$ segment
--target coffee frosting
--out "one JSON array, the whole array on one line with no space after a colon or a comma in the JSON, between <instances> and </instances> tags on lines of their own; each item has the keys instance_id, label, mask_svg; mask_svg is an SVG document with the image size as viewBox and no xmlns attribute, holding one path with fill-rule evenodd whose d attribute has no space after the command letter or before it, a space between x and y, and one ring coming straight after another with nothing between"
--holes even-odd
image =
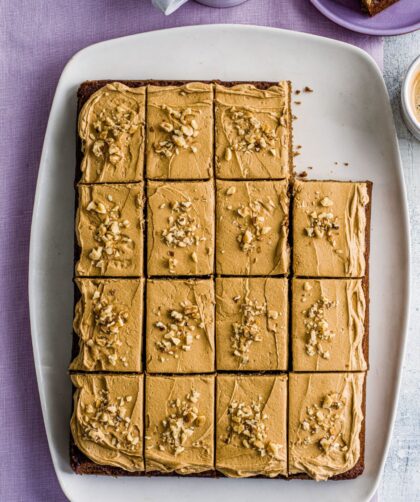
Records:
<instances>
[{"instance_id":1,"label":"coffee frosting","mask_svg":"<svg viewBox=\"0 0 420 502\"><path fill-rule=\"evenodd\" d=\"M213 273L214 249L214 191L212 182L149 182L147 187L148 197L148 275L174 276L179 275L208 275Z\"/></svg>"},{"instance_id":2,"label":"coffee frosting","mask_svg":"<svg viewBox=\"0 0 420 502\"><path fill-rule=\"evenodd\" d=\"M225 375L217 375L216 428L216 468L226 476L240 478L262 475L268 477L275 477L279 475L287 475L287 442L286 435L287 379L286 375L248 375Z\"/></svg>"},{"instance_id":3,"label":"coffee frosting","mask_svg":"<svg viewBox=\"0 0 420 502\"><path fill-rule=\"evenodd\" d=\"M212 177L213 163L213 85L197 82L193 82L180 86L148 86L147 109L147 146L146 157L148 179L207 179Z\"/></svg>"},{"instance_id":4,"label":"coffee frosting","mask_svg":"<svg viewBox=\"0 0 420 502\"><path fill-rule=\"evenodd\" d=\"M153 373L202 373L211 372L215 370L214 359L215 355L214 342L214 284L212 279L200 280L168 280L148 280L146 300L147 308L147 335L146 339L147 371Z\"/></svg>"},{"instance_id":5,"label":"coffee frosting","mask_svg":"<svg viewBox=\"0 0 420 502\"><path fill-rule=\"evenodd\" d=\"M74 406L71 421L71 431L76 446L90 459L97 464L118 467L131 472L144 471L143 448L143 375L110 375L72 374L71 379L73 384L76 388L74 395Z\"/></svg>"},{"instance_id":6,"label":"coffee frosting","mask_svg":"<svg viewBox=\"0 0 420 502\"><path fill-rule=\"evenodd\" d=\"M249 84L242 84L231 87L216 85L215 101L216 139L216 172L218 177L228 179L242 178L255 179L280 179L289 177L291 119L289 106L290 90L288 82L284 81L263 90Z\"/></svg>"},{"instance_id":7,"label":"coffee frosting","mask_svg":"<svg viewBox=\"0 0 420 502\"><path fill-rule=\"evenodd\" d=\"M146 376L146 421L145 448L146 472L175 472L179 474L189 474L205 472L214 468L214 376Z\"/></svg>"},{"instance_id":8,"label":"coffee frosting","mask_svg":"<svg viewBox=\"0 0 420 502\"><path fill-rule=\"evenodd\" d=\"M366 208L369 202L368 188L366 183L319 181L295 181L294 185L293 234L294 271L297 276L318 277L363 277L366 272L365 254L366 250L366 227L367 221Z\"/></svg>"},{"instance_id":9,"label":"coffee frosting","mask_svg":"<svg viewBox=\"0 0 420 502\"><path fill-rule=\"evenodd\" d=\"M288 294L287 279L281 278L241 278L216 278L216 331L217 353L217 366L218 370L245 371L286 370L288 361L288 333L287 329L288 321Z\"/></svg>"},{"instance_id":10,"label":"coffee frosting","mask_svg":"<svg viewBox=\"0 0 420 502\"><path fill-rule=\"evenodd\" d=\"M143 184L108 185L78 185L79 199L76 220L76 235L78 244L81 249L80 258L76 265L76 276L113 276L138 277L142 275L143 261Z\"/></svg>"},{"instance_id":11,"label":"coffee frosting","mask_svg":"<svg viewBox=\"0 0 420 502\"><path fill-rule=\"evenodd\" d=\"M217 180L216 185L216 270L217 274L234 275L273 275L288 274L289 265L288 227L289 209L289 199L287 191L287 181L249 181L245 182L225 181Z\"/></svg>"},{"instance_id":12,"label":"coffee frosting","mask_svg":"<svg viewBox=\"0 0 420 502\"><path fill-rule=\"evenodd\" d=\"M333 476L347 472L355 466L359 459L361 450L360 439L363 418L363 390L365 373L320 373L304 374L290 373L289 378L289 474L305 473L316 480L325 480Z\"/></svg>"},{"instance_id":13,"label":"coffee frosting","mask_svg":"<svg viewBox=\"0 0 420 502\"><path fill-rule=\"evenodd\" d=\"M79 339L79 352L70 365L70 370L93 371L113 371L118 372L141 371L141 346L143 309L142 305L143 291L143 280L124 280L74 279L81 296L75 307L74 330Z\"/></svg>"},{"instance_id":14,"label":"coffee frosting","mask_svg":"<svg viewBox=\"0 0 420 502\"><path fill-rule=\"evenodd\" d=\"M88 183L117 182L131 182L140 181L143 175L144 147L145 96L146 94L145 87L139 87L131 88L119 82L115 82L106 85L93 94L84 105L79 115L78 132L82 142L83 158L81 164L82 177L80 181Z\"/></svg>"},{"instance_id":15,"label":"coffee frosting","mask_svg":"<svg viewBox=\"0 0 420 502\"><path fill-rule=\"evenodd\" d=\"M362 280L306 279L293 279L292 331L293 370L298 371L363 371L367 369L367 364L364 356L363 345L365 329L366 302ZM320 305L322 298L325 304Z\"/></svg>"}]
</instances>

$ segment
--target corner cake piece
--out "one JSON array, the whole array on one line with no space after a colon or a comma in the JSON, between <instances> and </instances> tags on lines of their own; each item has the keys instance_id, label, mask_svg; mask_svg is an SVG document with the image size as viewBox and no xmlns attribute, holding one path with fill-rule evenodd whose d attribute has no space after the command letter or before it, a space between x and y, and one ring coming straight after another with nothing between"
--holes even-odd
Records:
<instances>
[{"instance_id":1,"label":"corner cake piece","mask_svg":"<svg viewBox=\"0 0 420 502\"><path fill-rule=\"evenodd\" d=\"M214 468L214 393L215 380L213 375L203 376L146 376L146 391L145 414L146 419L145 450L146 473L170 473L175 472L182 475L212 472Z\"/></svg>"},{"instance_id":2,"label":"corner cake piece","mask_svg":"<svg viewBox=\"0 0 420 502\"><path fill-rule=\"evenodd\" d=\"M148 254L147 271L149 276L206 275L213 273L214 265L214 193L212 181L205 182L148 182L147 190L148 200Z\"/></svg>"},{"instance_id":3,"label":"corner cake piece","mask_svg":"<svg viewBox=\"0 0 420 502\"><path fill-rule=\"evenodd\" d=\"M179 86L148 86L147 103L147 151L146 155L147 175L148 179L208 179L212 177L213 165L213 85L199 82L194 82Z\"/></svg>"},{"instance_id":4,"label":"corner cake piece","mask_svg":"<svg viewBox=\"0 0 420 502\"><path fill-rule=\"evenodd\" d=\"M362 9L367 11L371 16L377 14L398 1L399 0L361 0L362 8Z\"/></svg>"},{"instance_id":5,"label":"corner cake piece","mask_svg":"<svg viewBox=\"0 0 420 502\"><path fill-rule=\"evenodd\" d=\"M141 277L143 268L143 184L108 185L104 184L94 185L78 185L78 206L76 220L76 232L77 242L80 249L80 257L76 265L76 276L85 276Z\"/></svg>"},{"instance_id":6,"label":"corner cake piece","mask_svg":"<svg viewBox=\"0 0 420 502\"><path fill-rule=\"evenodd\" d=\"M215 149L216 177L227 179L283 179L289 177L291 164L291 140L290 83L285 81L262 89L250 84L241 84L230 87L216 85L215 102L216 140Z\"/></svg>"},{"instance_id":7,"label":"corner cake piece","mask_svg":"<svg viewBox=\"0 0 420 502\"><path fill-rule=\"evenodd\" d=\"M78 343L78 353L70 365L70 370L83 371L140 372L141 368L143 303L143 279L74 279L80 295L80 298L75 307L75 315L73 326Z\"/></svg>"},{"instance_id":8,"label":"corner cake piece","mask_svg":"<svg viewBox=\"0 0 420 502\"><path fill-rule=\"evenodd\" d=\"M214 339L214 283L212 279L194 280L157 279L147 281L146 307L146 317L147 321L146 330L146 365L148 373L204 373L214 371L215 367L214 360L215 356Z\"/></svg>"},{"instance_id":9,"label":"corner cake piece","mask_svg":"<svg viewBox=\"0 0 420 502\"><path fill-rule=\"evenodd\" d=\"M305 181L295 181L294 186L293 219L293 263L294 275L304 277L364 277L367 271L370 212L371 182Z\"/></svg>"},{"instance_id":10,"label":"corner cake piece","mask_svg":"<svg viewBox=\"0 0 420 502\"><path fill-rule=\"evenodd\" d=\"M121 182L137 182L143 178L144 148L145 94L145 87L130 88L119 82L107 84L91 95L80 111L78 123L78 133L81 139L83 156L80 168L81 172L81 182L86 183Z\"/></svg>"},{"instance_id":11,"label":"corner cake piece","mask_svg":"<svg viewBox=\"0 0 420 502\"><path fill-rule=\"evenodd\" d=\"M293 371L363 371L367 369L366 357L367 353L367 335L368 331L367 320L367 281L360 280L328 279L293 279L292 286L292 343Z\"/></svg>"},{"instance_id":12,"label":"corner cake piece","mask_svg":"<svg viewBox=\"0 0 420 502\"><path fill-rule=\"evenodd\" d=\"M216 422L216 469L225 475L231 477L242 478L256 476L274 477L287 475L287 433L286 429L287 397L287 375L272 375L268 376L256 375L226 375L217 375Z\"/></svg>"},{"instance_id":13,"label":"corner cake piece","mask_svg":"<svg viewBox=\"0 0 420 502\"><path fill-rule=\"evenodd\" d=\"M263 371L278 370L287 370L288 358L288 293L287 278L241 278L216 278L216 320L217 370Z\"/></svg>"},{"instance_id":14,"label":"corner cake piece","mask_svg":"<svg viewBox=\"0 0 420 502\"><path fill-rule=\"evenodd\" d=\"M96 464L116 467L129 472L144 471L143 444L143 375L116 375L72 374L71 379L73 384L76 388L74 395L74 407L71 422L71 431L74 442L80 451ZM73 464L73 469L81 473L77 464Z\"/></svg>"},{"instance_id":15,"label":"corner cake piece","mask_svg":"<svg viewBox=\"0 0 420 502\"><path fill-rule=\"evenodd\" d=\"M353 478L363 473L364 441L364 428L362 427L364 419L364 389L365 373L320 373L302 374L290 373L289 378L289 474L299 476L304 474L317 480L325 480L332 477L339 479Z\"/></svg>"},{"instance_id":16,"label":"corner cake piece","mask_svg":"<svg viewBox=\"0 0 420 502\"><path fill-rule=\"evenodd\" d=\"M288 187L287 181L254 181L250 182L216 181L216 273L224 275L276 275L287 274L289 270L288 226L289 204Z\"/></svg>"}]
</instances>

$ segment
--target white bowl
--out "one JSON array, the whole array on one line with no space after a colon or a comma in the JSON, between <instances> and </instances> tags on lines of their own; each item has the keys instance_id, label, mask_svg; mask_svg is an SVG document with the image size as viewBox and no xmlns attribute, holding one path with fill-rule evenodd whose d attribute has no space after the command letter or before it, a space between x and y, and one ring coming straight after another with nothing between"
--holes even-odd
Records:
<instances>
[{"instance_id":1,"label":"white bowl","mask_svg":"<svg viewBox=\"0 0 420 502\"><path fill-rule=\"evenodd\" d=\"M420 122L416 118L413 108L413 102L412 97L414 81L417 74L420 73L420 55L413 62L409 68L402 85L401 94L402 114L407 127L414 136L420 141Z\"/></svg>"}]
</instances>

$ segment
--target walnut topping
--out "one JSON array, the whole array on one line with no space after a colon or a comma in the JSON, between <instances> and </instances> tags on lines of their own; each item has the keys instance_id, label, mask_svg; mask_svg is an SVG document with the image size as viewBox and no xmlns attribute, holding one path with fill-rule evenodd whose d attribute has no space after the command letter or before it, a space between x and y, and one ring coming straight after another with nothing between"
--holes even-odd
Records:
<instances>
[{"instance_id":1,"label":"walnut topping","mask_svg":"<svg viewBox=\"0 0 420 502\"><path fill-rule=\"evenodd\" d=\"M124 451L140 453L141 447L141 438L139 428L131 422L131 418L127 414L127 409L126 404L132 400L132 396L117 397L116 400L111 400L107 390L100 390L98 395L93 402L86 406L81 404L82 413L81 418L82 437L86 440L93 441L98 444Z\"/></svg>"},{"instance_id":2,"label":"walnut topping","mask_svg":"<svg viewBox=\"0 0 420 502\"><path fill-rule=\"evenodd\" d=\"M307 355L310 356L319 355L325 359L329 359L330 355L329 351L324 350L320 342L323 341L331 341L335 334L329 330L329 325L325 318L325 311L335 307L335 303L322 296L319 301L315 302L309 309L303 311L305 318L304 322L305 328L305 334L307 341L305 346Z\"/></svg>"},{"instance_id":3,"label":"walnut topping","mask_svg":"<svg viewBox=\"0 0 420 502\"><path fill-rule=\"evenodd\" d=\"M161 423L163 431L161 432L157 448L161 451L168 451L176 456L183 452L189 439L194 433L197 428L205 424L206 420L205 416L199 414L199 410L197 406L200 397L200 393L193 389L189 392L182 401L178 398L173 400L168 403L169 413ZM200 447L201 442L193 442L192 447Z\"/></svg>"},{"instance_id":4,"label":"walnut topping","mask_svg":"<svg viewBox=\"0 0 420 502\"><path fill-rule=\"evenodd\" d=\"M130 226L130 222L126 219L122 220L121 215L121 211L119 205L109 200L107 206L102 202L91 200L85 209L93 215L96 221L93 236L98 245L91 250L88 255L94 266L100 269L102 274L106 270L107 264L111 262L118 262L120 266L124 267L130 261L125 257L133 251L134 245L132 240L123 231Z\"/></svg>"},{"instance_id":5,"label":"walnut topping","mask_svg":"<svg viewBox=\"0 0 420 502\"><path fill-rule=\"evenodd\" d=\"M202 241L207 239L198 235L200 228L200 224L193 212L193 207L191 201L185 201L179 202L177 201L171 204L171 215L167 218L168 225L166 229L162 230L161 234L163 242L169 247L178 248L185 248L197 245ZM197 253L193 252L191 255L191 259L197 263L198 259ZM174 269L177 263L172 263ZM169 263L169 268L171 268L171 263Z\"/></svg>"},{"instance_id":6,"label":"walnut topping","mask_svg":"<svg viewBox=\"0 0 420 502\"><path fill-rule=\"evenodd\" d=\"M272 127L263 123L253 115L252 111L247 109L238 109L235 107L231 107L226 112L224 125L229 132L228 134L229 146L226 150L224 157L227 162L232 159L232 152L241 152L245 153L258 152L266 150L270 152L271 155L275 156L276 152L275 148L276 144L276 124ZM284 119L276 114L270 113L270 116L278 123Z\"/></svg>"},{"instance_id":7,"label":"walnut topping","mask_svg":"<svg viewBox=\"0 0 420 502\"><path fill-rule=\"evenodd\" d=\"M164 157L170 158L179 154L181 149L185 150L189 150L193 153L197 152L198 148L195 142L199 133L198 124L196 118L200 112L187 108L181 111L176 110L166 105L162 105L161 109L166 112L167 120L161 122L160 127L166 134L166 139L160 141L153 144L154 151Z\"/></svg>"},{"instance_id":8,"label":"walnut topping","mask_svg":"<svg viewBox=\"0 0 420 502\"><path fill-rule=\"evenodd\" d=\"M249 362L249 353L251 345L255 342L260 342L262 339L261 329L257 321L258 318L267 314L267 304L258 304L258 302L246 298L244 302L240 306L242 318L240 323L236 322L232 324L231 345L233 355L239 359L240 363L245 364ZM273 317L277 312L274 315L274 311L270 311Z\"/></svg>"},{"instance_id":9,"label":"walnut topping","mask_svg":"<svg viewBox=\"0 0 420 502\"><path fill-rule=\"evenodd\" d=\"M227 413L228 413L229 423L227 427L227 435L220 438L227 444L231 444L234 440L244 448L256 450L261 457L266 457L281 460L280 450L284 447L267 439L267 427L265 421L269 418L263 411L262 399L260 395L258 401L253 401L250 405L243 402L233 401L229 405Z\"/></svg>"},{"instance_id":10,"label":"walnut topping","mask_svg":"<svg viewBox=\"0 0 420 502\"><path fill-rule=\"evenodd\" d=\"M156 343L158 350L173 357L178 358L181 351L187 352L191 350L194 338L195 332L197 328L203 328L205 325L200 312L199 307L188 300L185 300L179 304L181 308L178 310L173 309L168 311L169 323L164 323L161 321L156 322L154 325L162 331L162 335L161 340Z\"/></svg>"},{"instance_id":11,"label":"walnut topping","mask_svg":"<svg viewBox=\"0 0 420 502\"><path fill-rule=\"evenodd\" d=\"M308 212L309 222L310 222L309 227L305 227L305 232L308 237L315 238L325 238L334 248L336 245L335 237L338 233L339 228L338 219L332 212L323 211L312 211ZM333 203L328 197L324 197L318 203L323 207L329 207L333 205Z\"/></svg>"},{"instance_id":12,"label":"walnut topping","mask_svg":"<svg viewBox=\"0 0 420 502\"><path fill-rule=\"evenodd\" d=\"M348 448L343 437L343 415L346 402L344 398L337 393L331 392L321 399L320 404L314 404L306 408L305 418L300 423L300 428L302 432L297 443L299 445L317 445L320 450L326 454L335 451L347 452Z\"/></svg>"},{"instance_id":13,"label":"walnut topping","mask_svg":"<svg viewBox=\"0 0 420 502\"><path fill-rule=\"evenodd\" d=\"M118 349L122 344L120 339L121 331L128 321L129 315L129 311L125 308L112 303L113 291L110 291L109 295L105 295L103 285L101 285L93 292L92 299L93 308L92 308L94 323L96 329L92 332L92 337L86 340L87 347L94 347L94 352L98 351L105 354L109 363L115 366L118 358L116 353ZM119 357L125 367L129 366L125 357ZM94 359L98 359L97 354Z\"/></svg>"},{"instance_id":14,"label":"walnut topping","mask_svg":"<svg viewBox=\"0 0 420 502\"><path fill-rule=\"evenodd\" d=\"M240 232L236 238L242 251L249 253L253 251L258 250L260 242L263 240L264 236L268 235L272 230L270 226L266 225L266 216L269 211L270 210L259 201L251 201L248 206L241 204L239 208L236 211L236 215L240 218L233 223L239 228Z\"/></svg>"},{"instance_id":15,"label":"walnut topping","mask_svg":"<svg viewBox=\"0 0 420 502\"><path fill-rule=\"evenodd\" d=\"M125 103L121 103L110 110L106 109L102 110L97 117L97 119L93 124L93 132L91 133L92 145L92 152L95 157L104 161L108 161L113 165L117 167L125 160L124 153L125 144L128 143L127 136L133 135L139 127L140 123L139 115L137 111L131 108Z\"/></svg>"}]
</instances>

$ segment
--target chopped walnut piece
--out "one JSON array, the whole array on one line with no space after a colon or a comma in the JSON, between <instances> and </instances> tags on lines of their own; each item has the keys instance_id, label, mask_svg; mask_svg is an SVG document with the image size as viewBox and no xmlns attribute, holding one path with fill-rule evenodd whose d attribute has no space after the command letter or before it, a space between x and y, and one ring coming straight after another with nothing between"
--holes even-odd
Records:
<instances>
[{"instance_id":1,"label":"chopped walnut piece","mask_svg":"<svg viewBox=\"0 0 420 502\"><path fill-rule=\"evenodd\" d=\"M335 307L335 303L322 296L321 298L308 309L303 311L305 318L304 322L305 328L305 335L307 342L305 346L307 355L312 357L317 354L325 359L329 359L330 355L329 351L325 351L320 341L331 341L331 339L335 337L335 333L331 332L329 328L329 325L325 318L325 311Z\"/></svg>"},{"instance_id":2,"label":"chopped walnut piece","mask_svg":"<svg viewBox=\"0 0 420 502\"><path fill-rule=\"evenodd\" d=\"M232 158L232 152L258 152L264 150L274 150L275 155L276 137L276 128L262 123L254 115L251 109L231 107L225 111L225 120L231 124L229 139L230 147L225 150L225 160L229 162ZM283 118L278 114L273 113L274 117L280 122Z\"/></svg>"},{"instance_id":3,"label":"chopped walnut piece","mask_svg":"<svg viewBox=\"0 0 420 502\"><path fill-rule=\"evenodd\" d=\"M343 413L346 402L344 397L339 394L334 392L330 392L321 399L320 404L314 404L306 408L306 413L305 417L300 423L301 434L298 444L303 445L317 444L320 449L325 455L332 451L338 451L345 452L349 449L343 438L342 430L343 426Z\"/></svg>"},{"instance_id":4,"label":"chopped walnut piece","mask_svg":"<svg viewBox=\"0 0 420 502\"><path fill-rule=\"evenodd\" d=\"M248 252L255 250L258 244L263 238L263 236L269 234L271 230L270 226L265 225L266 216L265 214L267 210L259 201L252 201L247 205L241 204L236 213L239 218L237 222L240 232L237 238L240 247L243 251Z\"/></svg>"},{"instance_id":5,"label":"chopped walnut piece","mask_svg":"<svg viewBox=\"0 0 420 502\"><path fill-rule=\"evenodd\" d=\"M233 355L238 358L241 364L245 364L250 360L248 355L251 345L255 342L260 342L262 339L261 334L261 329L257 322L257 318L267 314L267 305L263 304L259 305L257 301L253 301L246 297L245 300L240 306L242 318L240 323L236 322L232 324L231 346Z\"/></svg>"},{"instance_id":6,"label":"chopped walnut piece","mask_svg":"<svg viewBox=\"0 0 420 502\"><path fill-rule=\"evenodd\" d=\"M139 452L141 448L141 438L139 428L135 425L131 424L131 419L127 415L127 411L126 402L131 402L132 396L122 396L112 401L109 397L108 391L100 389L99 394L95 400L84 408L81 425L83 438L104 446L132 452Z\"/></svg>"},{"instance_id":7,"label":"chopped walnut piece","mask_svg":"<svg viewBox=\"0 0 420 502\"><path fill-rule=\"evenodd\" d=\"M171 214L168 218L167 222L168 224L167 228L163 229L161 233L162 239L167 246L172 247L185 248L198 245L200 241L205 238L199 236L200 224L194 214L192 203L189 201L176 201L171 206ZM176 263L172 263L175 269ZM192 255L193 262L195 260Z\"/></svg>"},{"instance_id":8,"label":"chopped walnut piece","mask_svg":"<svg viewBox=\"0 0 420 502\"><path fill-rule=\"evenodd\" d=\"M167 416L162 420L161 425L163 430L160 435L158 446L159 450L164 451L168 451L176 456L182 453L185 449L187 443L197 428L205 424L206 420L205 416L199 414L199 410L197 406L200 397L200 393L193 389L188 393L183 400L176 398L168 403L169 412Z\"/></svg>"},{"instance_id":9,"label":"chopped walnut piece","mask_svg":"<svg viewBox=\"0 0 420 502\"><path fill-rule=\"evenodd\" d=\"M197 120L194 118L201 112L187 108L180 110L176 110L166 105L161 105L161 109L167 113L167 120L162 121L160 125L161 129L167 133L167 138L163 140L153 144L154 151L162 156L169 158L179 154L181 149L190 150L193 154L199 150L195 141L199 133Z\"/></svg>"},{"instance_id":10,"label":"chopped walnut piece","mask_svg":"<svg viewBox=\"0 0 420 502\"><path fill-rule=\"evenodd\" d=\"M131 225L127 219L122 220L120 206L108 199L107 207L103 202L91 200L85 210L95 215L95 221L93 236L98 245L91 250L88 255L94 266L101 269L101 274L105 271L109 262L112 261L118 262L123 261L122 256L125 255L127 250L132 250L134 247L133 240L123 231Z\"/></svg>"},{"instance_id":11,"label":"chopped walnut piece","mask_svg":"<svg viewBox=\"0 0 420 502\"><path fill-rule=\"evenodd\" d=\"M280 450L284 447L267 439L267 428L265 423L268 418L264 411L261 395L258 400L248 404L234 400L230 404L227 411L229 419L229 423L227 427L227 435L221 438L229 445L235 437L244 448L256 450L261 457L269 457L273 459L281 459Z\"/></svg>"},{"instance_id":12,"label":"chopped walnut piece","mask_svg":"<svg viewBox=\"0 0 420 502\"><path fill-rule=\"evenodd\" d=\"M194 338L194 333L197 328L205 325L200 312L199 307L188 300L184 300L180 305L180 310L170 309L169 312L170 322L166 324L160 321L154 325L163 331L161 340L156 343L158 350L173 357L179 357L180 351L187 351L191 350Z\"/></svg>"},{"instance_id":13,"label":"chopped walnut piece","mask_svg":"<svg viewBox=\"0 0 420 502\"><path fill-rule=\"evenodd\" d=\"M310 211L308 214L310 225L305 230L306 235L312 238L324 238L335 248L336 244L335 237L338 233L339 229L338 218L330 211L320 211L322 212ZM319 202L320 205L325 208L333 206L333 202L327 197L323 197Z\"/></svg>"}]
</instances>

